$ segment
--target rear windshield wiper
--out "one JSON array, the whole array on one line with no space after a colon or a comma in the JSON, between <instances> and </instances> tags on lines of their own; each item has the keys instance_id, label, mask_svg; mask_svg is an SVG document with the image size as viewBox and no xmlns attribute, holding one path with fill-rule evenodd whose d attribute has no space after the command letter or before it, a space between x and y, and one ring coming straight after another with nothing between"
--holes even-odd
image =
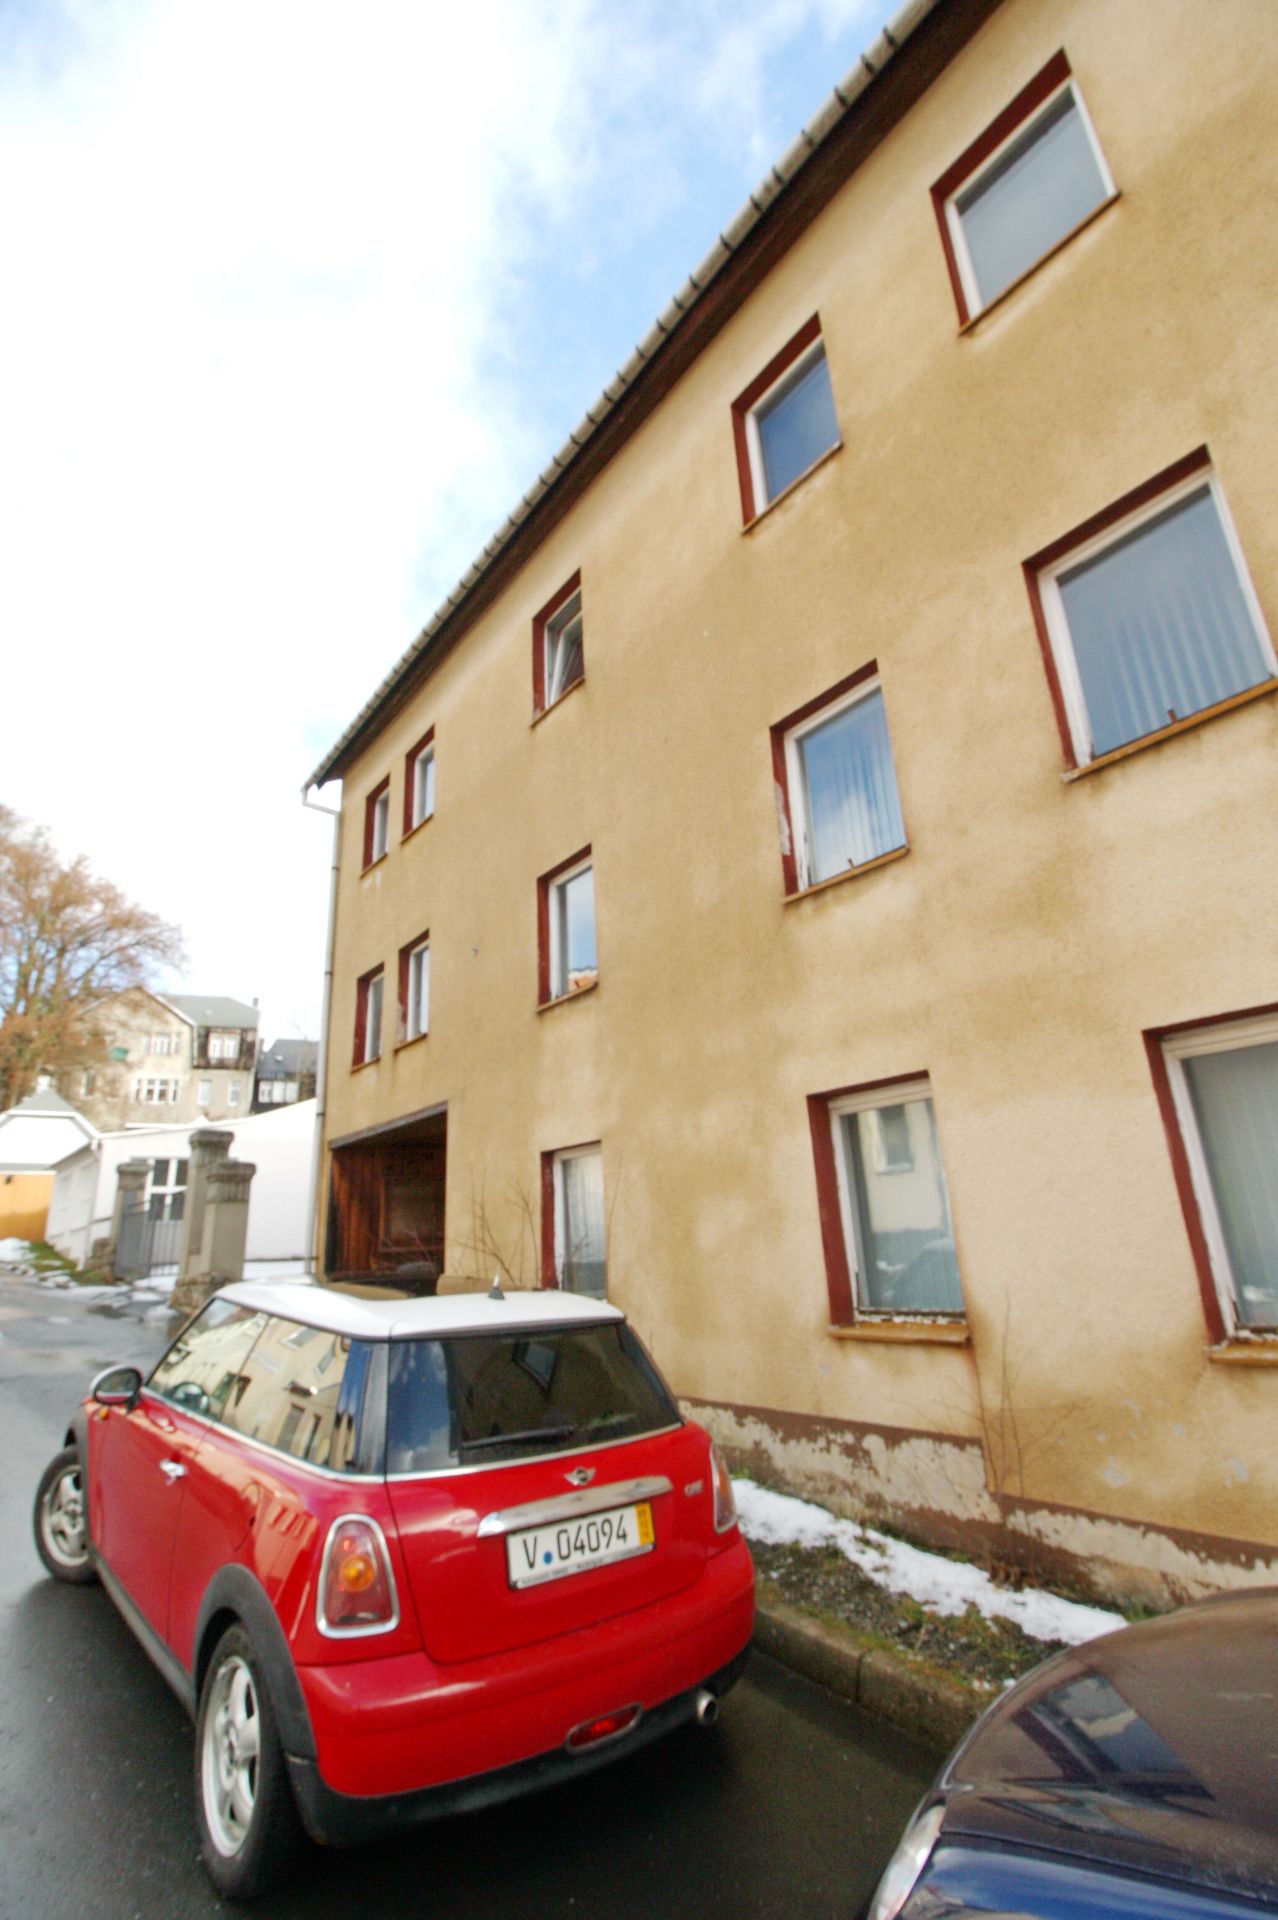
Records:
<instances>
[{"instance_id":1,"label":"rear windshield wiper","mask_svg":"<svg viewBox=\"0 0 1278 1920\"><path fill-rule=\"evenodd\" d=\"M459 1452L526 1442L561 1440L573 1436L578 1429L570 1425L563 1425L529 1429L464 1439L459 1442Z\"/></svg>"}]
</instances>

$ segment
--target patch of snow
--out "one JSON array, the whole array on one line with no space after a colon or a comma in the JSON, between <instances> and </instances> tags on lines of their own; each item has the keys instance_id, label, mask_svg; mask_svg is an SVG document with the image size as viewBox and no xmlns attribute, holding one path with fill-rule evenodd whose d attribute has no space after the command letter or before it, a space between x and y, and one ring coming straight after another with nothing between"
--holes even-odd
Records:
<instances>
[{"instance_id":1,"label":"patch of snow","mask_svg":"<svg viewBox=\"0 0 1278 1920\"><path fill-rule=\"evenodd\" d=\"M25 1262L31 1256L31 1243L14 1237L0 1238L0 1262L11 1263Z\"/></svg>"},{"instance_id":2,"label":"patch of snow","mask_svg":"<svg viewBox=\"0 0 1278 1920\"><path fill-rule=\"evenodd\" d=\"M812 1503L766 1489L740 1478L733 1485L743 1533L762 1544L834 1547L865 1575L890 1592L909 1596L926 1609L941 1616L959 1616L972 1605L986 1618L1011 1620L1032 1638L1075 1645L1127 1625L1121 1614L1083 1605L1041 1589L1014 1591L997 1586L983 1570L912 1546L864 1526L837 1517Z\"/></svg>"}]
</instances>

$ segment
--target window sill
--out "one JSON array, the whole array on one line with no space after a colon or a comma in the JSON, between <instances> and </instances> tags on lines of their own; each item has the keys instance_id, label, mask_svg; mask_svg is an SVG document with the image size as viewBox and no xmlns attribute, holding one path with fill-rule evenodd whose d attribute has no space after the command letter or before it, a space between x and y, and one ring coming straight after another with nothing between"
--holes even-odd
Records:
<instances>
[{"instance_id":1,"label":"window sill","mask_svg":"<svg viewBox=\"0 0 1278 1920\"><path fill-rule=\"evenodd\" d=\"M844 443L839 439L781 491L756 512L741 528L742 534L749 534L778 507L790 498L814 474L843 450Z\"/></svg>"},{"instance_id":2,"label":"window sill","mask_svg":"<svg viewBox=\"0 0 1278 1920\"><path fill-rule=\"evenodd\" d=\"M534 713L529 726L537 726L550 714L556 712L573 693L584 686L586 677L584 672L563 691L553 702Z\"/></svg>"},{"instance_id":3,"label":"window sill","mask_svg":"<svg viewBox=\"0 0 1278 1920\"><path fill-rule=\"evenodd\" d=\"M429 1029L397 1042L392 1051L397 1055L429 1038Z\"/></svg>"},{"instance_id":4,"label":"window sill","mask_svg":"<svg viewBox=\"0 0 1278 1920\"><path fill-rule=\"evenodd\" d=\"M972 316L961 322L959 329L960 337L968 335L1036 275L1080 234L1103 215L1121 199L1121 193L1116 191L1106 198L1056 242L1051 248Z\"/></svg>"},{"instance_id":5,"label":"window sill","mask_svg":"<svg viewBox=\"0 0 1278 1920\"><path fill-rule=\"evenodd\" d=\"M1229 1338L1219 1345L1207 1349L1207 1358L1213 1363L1231 1366L1254 1367L1278 1367L1278 1336L1258 1336Z\"/></svg>"},{"instance_id":6,"label":"window sill","mask_svg":"<svg viewBox=\"0 0 1278 1920\"><path fill-rule=\"evenodd\" d=\"M1278 693L1278 678L1269 678L1261 683L1156 731L1124 744L1081 765L1065 770L1060 777L1064 783L1071 783L1255 701Z\"/></svg>"},{"instance_id":7,"label":"window sill","mask_svg":"<svg viewBox=\"0 0 1278 1920\"><path fill-rule=\"evenodd\" d=\"M379 1054L370 1058L352 1063L351 1072L357 1073L378 1065L382 1056Z\"/></svg>"},{"instance_id":8,"label":"window sill","mask_svg":"<svg viewBox=\"0 0 1278 1920\"><path fill-rule=\"evenodd\" d=\"M540 1014L584 997L597 990L598 980L596 979L555 997L539 1003L536 1011Z\"/></svg>"},{"instance_id":9,"label":"window sill","mask_svg":"<svg viewBox=\"0 0 1278 1920\"><path fill-rule=\"evenodd\" d=\"M377 857L362 868L361 873L361 878L372 872L375 868L381 865L388 857L389 849Z\"/></svg>"},{"instance_id":10,"label":"window sill","mask_svg":"<svg viewBox=\"0 0 1278 1920\"><path fill-rule=\"evenodd\" d=\"M430 812L401 835L401 845L405 844L433 821L434 811Z\"/></svg>"},{"instance_id":11,"label":"window sill","mask_svg":"<svg viewBox=\"0 0 1278 1920\"><path fill-rule=\"evenodd\" d=\"M911 851L907 844L864 863L783 896L783 904L790 905L849 882L903 858Z\"/></svg>"},{"instance_id":12,"label":"window sill","mask_svg":"<svg viewBox=\"0 0 1278 1920\"><path fill-rule=\"evenodd\" d=\"M970 1341L969 1329L964 1321L892 1320L877 1321L865 1320L850 1326L829 1326L828 1333L834 1339L891 1344L918 1344L956 1346L967 1346Z\"/></svg>"}]
</instances>

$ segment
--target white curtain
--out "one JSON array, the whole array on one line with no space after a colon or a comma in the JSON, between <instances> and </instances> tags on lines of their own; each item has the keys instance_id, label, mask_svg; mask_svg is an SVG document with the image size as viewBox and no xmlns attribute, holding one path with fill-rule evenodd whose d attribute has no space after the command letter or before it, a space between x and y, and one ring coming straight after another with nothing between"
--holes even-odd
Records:
<instances>
[{"instance_id":1,"label":"white curtain","mask_svg":"<svg viewBox=\"0 0 1278 1920\"><path fill-rule=\"evenodd\" d=\"M808 884L812 884L906 844L882 694L877 690L800 739L808 833Z\"/></svg>"},{"instance_id":2,"label":"white curtain","mask_svg":"<svg viewBox=\"0 0 1278 1920\"><path fill-rule=\"evenodd\" d=\"M1278 1041L1187 1058L1184 1068L1231 1268L1238 1317L1244 1327L1278 1327Z\"/></svg>"},{"instance_id":3,"label":"white curtain","mask_svg":"<svg viewBox=\"0 0 1278 1920\"><path fill-rule=\"evenodd\" d=\"M601 1153L593 1152L566 1157L558 1163L560 1211L559 1227L560 1285L570 1290L603 1297L606 1287L605 1216Z\"/></svg>"},{"instance_id":4,"label":"white curtain","mask_svg":"<svg viewBox=\"0 0 1278 1920\"><path fill-rule=\"evenodd\" d=\"M1101 754L1262 682L1269 674L1210 490L1205 487L1093 560L1061 575L1058 583L1084 693L1094 753Z\"/></svg>"}]
</instances>

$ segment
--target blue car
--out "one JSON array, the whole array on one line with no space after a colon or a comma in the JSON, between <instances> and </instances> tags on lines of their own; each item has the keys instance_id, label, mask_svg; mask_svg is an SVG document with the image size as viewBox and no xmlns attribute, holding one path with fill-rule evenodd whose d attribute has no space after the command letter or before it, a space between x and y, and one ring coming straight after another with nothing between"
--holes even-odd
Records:
<instances>
[{"instance_id":1,"label":"blue car","mask_svg":"<svg viewBox=\"0 0 1278 1920\"><path fill-rule=\"evenodd\" d=\"M951 1916L1001 1916L1003 1920L1250 1920L1278 1913L1278 1588L1224 1595L1107 1635L1049 1660L1000 1698L956 1749L915 1815L865 1913L867 1920L950 1920Z\"/></svg>"}]
</instances>

